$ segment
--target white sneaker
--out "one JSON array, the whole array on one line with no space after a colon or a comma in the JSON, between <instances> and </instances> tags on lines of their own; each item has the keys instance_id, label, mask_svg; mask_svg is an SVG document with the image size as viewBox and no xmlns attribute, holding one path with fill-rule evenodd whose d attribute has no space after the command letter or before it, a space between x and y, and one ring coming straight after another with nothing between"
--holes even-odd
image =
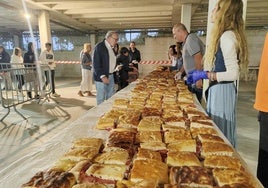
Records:
<instances>
[{"instance_id":1,"label":"white sneaker","mask_svg":"<svg viewBox=\"0 0 268 188\"><path fill-rule=\"evenodd\" d=\"M56 94L58 93L53 93L52 96L55 97L60 97L62 95Z\"/></svg>"}]
</instances>

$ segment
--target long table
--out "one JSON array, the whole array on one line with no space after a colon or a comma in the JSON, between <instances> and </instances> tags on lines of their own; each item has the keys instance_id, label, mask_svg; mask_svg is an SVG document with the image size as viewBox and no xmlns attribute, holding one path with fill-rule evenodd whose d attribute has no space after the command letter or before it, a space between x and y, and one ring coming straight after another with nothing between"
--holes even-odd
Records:
<instances>
[{"instance_id":1,"label":"long table","mask_svg":"<svg viewBox=\"0 0 268 188\"><path fill-rule=\"evenodd\" d=\"M99 117L112 108L113 101L118 98L125 98L129 96L130 92L135 86L136 82L132 82L129 86L122 90L118 92L112 97L108 100L86 112L85 114L72 123L66 128L57 134L50 140L41 147L27 155L23 156L17 160L7 166L3 169L0 169L0 187L7 188L11 188L20 187L22 184L27 182L34 175L38 172L48 169L53 166L53 165L57 160L60 157L71 148L72 142L74 140L77 138L88 137L92 137L101 138L105 140L108 138L109 132L105 130L97 130L95 127ZM263 187L256 177L252 174L249 171L246 164L236 151L236 155L240 158L245 168L252 176L256 182L256 187ZM229 143L227 139L223 135L217 127L216 128L222 137ZM196 99L195 99L197 105L200 110L204 110L203 109Z\"/></svg>"}]
</instances>

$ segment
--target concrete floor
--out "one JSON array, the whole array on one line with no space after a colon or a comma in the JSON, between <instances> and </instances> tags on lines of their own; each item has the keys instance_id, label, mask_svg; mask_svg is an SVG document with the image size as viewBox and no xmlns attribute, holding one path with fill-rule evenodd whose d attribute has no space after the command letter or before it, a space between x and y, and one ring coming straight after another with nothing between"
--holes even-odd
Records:
<instances>
[{"instance_id":1,"label":"concrete floor","mask_svg":"<svg viewBox=\"0 0 268 188\"><path fill-rule=\"evenodd\" d=\"M79 97L77 93L79 89L80 79L58 79L56 82L56 90L61 96L60 98L56 98L55 101L46 102L42 105L38 104L34 101L18 106L18 110L28 118L24 120L12 110L11 114L2 122L0 122L0 169L4 168L13 161L17 160L19 156L25 155L31 151L35 150L40 146L45 143L57 133L58 133L91 108L96 105L96 101L95 97ZM240 82L237 111L238 133L238 145L237 149L239 153L248 165L250 171L254 174L256 173L257 158L258 150L258 141L259 129L257 119L257 111L253 109L255 86L256 82ZM0 111L0 117L4 114L5 110L1 106Z\"/></svg>"}]
</instances>

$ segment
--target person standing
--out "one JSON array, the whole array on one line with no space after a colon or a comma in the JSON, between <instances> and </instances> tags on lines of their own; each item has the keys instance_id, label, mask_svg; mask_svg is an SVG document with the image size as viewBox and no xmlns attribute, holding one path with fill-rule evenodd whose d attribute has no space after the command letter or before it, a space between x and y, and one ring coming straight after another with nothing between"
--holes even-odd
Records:
<instances>
[{"instance_id":1,"label":"person standing","mask_svg":"<svg viewBox=\"0 0 268 188\"><path fill-rule=\"evenodd\" d=\"M20 94L23 95L21 92L22 92L22 86L23 86L25 82L24 79L24 75L22 74L25 74L23 61L22 52L20 48L16 47L15 47L13 51L13 53L11 57L11 61L10 61L12 69L13 68L15 68L14 73L18 82L18 89Z\"/></svg>"},{"instance_id":2,"label":"person standing","mask_svg":"<svg viewBox=\"0 0 268 188\"><path fill-rule=\"evenodd\" d=\"M268 79L267 75L268 65L268 34L267 32L265 41L259 68L258 79L256 89L256 95L255 101L254 108L259 111L259 113L258 117L260 129L259 142L258 164L257 167L257 176L260 181L263 185L264 187L268 187L268 181L267 177L268 171L267 165L268 167L268 86Z\"/></svg>"},{"instance_id":3,"label":"person standing","mask_svg":"<svg viewBox=\"0 0 268 188\"><path fill-rule=\"evenodd\" d=\"M51 43L46 43L45 46L46 49L45 50L41 52L40 57L40 61L44 64L48 65L50 69L51 73L51 82L52 96L55 97L60 97L60 95L55 92L55 69L56 65L54 61L54 54L52 50L52 46ZM46 83L45 81L46 87L48 84L50 79L49 78L49 72L47 71L45 71L46 79Z\"/></svg>"},{"instance_id":4,"label":"person standing","mask_svg":"<svg viewBox=\"0 0 268 188\"><path fill-rule=\"evenodd\" d=\"M91 92L92 90L92 70L91 72L92 66L92 59L90 54L91 50L91 45L90 43L86 43L85 42L84 47L81 57L82 57L81 60L82 79L80 87L80 92L79 90L78 95L83 97L84 95L82 94L87 94L87 96L96 96Z\"/></svg>"},{"instance_id":5,"label":"person standing","mask_svg":"<svg viewBox=\"0 0 268 188\"><path fill-rule=\"evenodd\" d=\"M248 63L248 54L246 38L244 32L243 9L243 4L242 0L218 0L216 7L212 10L211 20L214 24L211 39L205 57L205 62L210 65L212 68L211 72L198 70L192 71L188 77L187 82L191 84L195 83L201 79L209 79L210 83L207 95L207 112L219 128L234 147L236 147L236 117L237 89L235 83L239 78L239 66L245 71Z\"/></svg>"},{"instance_id":6,"label":"person standing","mask_svg":"<svg viewBox=\"0 0 268 188\"><path fill-rule=\"evenodd\" d=\"M32 42L29 42L28 45L28 51L24 54L23 59L23 63L24 63L26 68L28 67L32 67L28 69L27 70L28 73L32 72L34 74L30 74L32 77L28 79L30 83L29 86L30 87L28 91L27 92L28 97L31 98L32 98L32 87L34 87L35 97L36 99L40 97L37 93L38 91L38 82L36 80L32 80L37 78L37 73L35 68L31 68L34 67L36 67L35 62L34 47ZM27 78L26 77L26 81L27 83Z\"/></svg>"},{"instance_id":7,"label":"person standing","mask_svg":"<svg viewBox=\"0 0 268 188\"><path fill-rule=\"evenodd\" d=\"M141 60L141 57L140 52L136 47L136 45L134 41L133 40L130 44L129 49L130 63L132 63L134 67L138 69L138 64Z\"/></svg>"},{"instance_id":8,"label":"person standing","mask_svg":"<svg viewBox=\"0 0 268 188\"><path fill-rule=\"evenodd\" d=\"M6 52L4 47L2 46L0 46L0 70L8 68L6 64L9 63L10 63L10 55Z\"/></svg>"},{"instance_id":9,"label":"person standing","mask_svg":"<svg viewBox=\"0 0 268 188\"><path fill-rule=\"evenodd\" d=\"M129 71L133 71L133 69L137 69L135 67L131 68L130 69L129 63L130 65L129 56L129 52L128 48L124 47L123 46L120 50L120 53L118 57L117 58L117 66L121 66L119 72L119 90L120 90L126 87L129 83L128 78L129 80Z\"/></svg>"},{"instance_id":10,"label":"person standing","mask_svg":"<svg viewBox=\"0 0 268 188\"><path fill-rule=\"evenodd\" d=\"M116 56L113 50L114 46L115 46L119 39L119 38L118 34L114 31L108 31L106 34L105 39L101 42L97 44L94 50L93 55L93 75L96 87L97 93L97 105L101 104L103 102L111 97L114 93L114 81L113 72L115 71L116 65Z\"/></svg>"},{"instance_id":11,"label":"person standing","mask_svg":"<svg viewBox=\"0 0 268 188\"><path fill-rule=\"evenodd\" d=\"M6 52L4 47L1 44L0 46L0 73L4 78L5 76L5 86L7 86L1 89L8 89L12 88L12 83L11 79L10 72L9 73L6 69L10 68L11 67L7 65L10 63L10 55Z\"/></svg>"},{"instance_id":12,"label":"person standing","mask_svg":"<svg viewBox=\"0 0 268 188\"><path fill-rule=\"evenodd\" d=\"M180 23L173 25L173 30L172 30L174 38L178 42L182 42L182 52L183 66L175 76L175 79L180 79L184 71L185 71L187 77L189 73L190 72L196 69L197 70L202 70L203 68L202 60L205 52L205 46L201 40L200 40L196 34L188 32L184 24ZM196 94L198 100L201 102L202 96L202 80L200 80L194 84L188 84L188 88L191 92Z\"/></svg>"}]
</instances>

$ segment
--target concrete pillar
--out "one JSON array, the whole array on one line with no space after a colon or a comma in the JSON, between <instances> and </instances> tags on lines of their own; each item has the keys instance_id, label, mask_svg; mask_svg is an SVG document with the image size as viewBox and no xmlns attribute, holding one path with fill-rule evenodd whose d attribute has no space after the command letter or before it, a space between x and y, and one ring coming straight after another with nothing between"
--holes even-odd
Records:
<instances>
[{"instance_id":1,"label":"concrete pillar","mask_svg":"<svg viewBox=\"0 0 268 188\"><path fill-rule=\"evenodd\" d=\"M47 11L41 11L39 14L38 20L39 28L40 41L41 45L41 49L42 51L45 50L45 43L47 42L51 42L52 44L51 34L50 23L49 19L49 15Z\"/></svg>"},{"instance_id":2,"label":"concrete pillar","mask_svg":"<svg viewBox=\"0 0 268 188\"><path fill-rule=\"evenodd\" d=\"M20 47L20 45L19 36L17 35L13 35L14 47ZM22 46L21 49L23 50Z\"/></svg>"},{"instance_id":3,"label":"concrete pillar","mask_svg":"<svg viewBox=\"0 0 268 188\"><path fill-rule=\"evenodd\" d=\"M247 0L242 0L243 2L243 18L246 23L246 19L247 5Z\"/></svg>"},{"instance_id":4,"label":"concrete pillar","mask_svg":"<svg viewBox=\"0 0 268 188\"><path fill-rule=\"evenodd\" d=\"M93 50L94 46L95 48L96 42L96 34L90 34L90 42Z\"/></svg>"},{"instance_id":5,"label":"concrete pillar","mask_svg":"<svg viewBox=\"0 0 268 188\"><path fill-rule=\"evenodd\" d=\"M191 31L191 13L192 5L190 4L184 4L182 5L181 18L181 23L183 23L186 27L189 32Z\"/></svg>"}]
</instances>

